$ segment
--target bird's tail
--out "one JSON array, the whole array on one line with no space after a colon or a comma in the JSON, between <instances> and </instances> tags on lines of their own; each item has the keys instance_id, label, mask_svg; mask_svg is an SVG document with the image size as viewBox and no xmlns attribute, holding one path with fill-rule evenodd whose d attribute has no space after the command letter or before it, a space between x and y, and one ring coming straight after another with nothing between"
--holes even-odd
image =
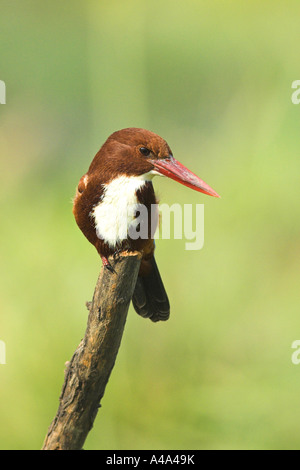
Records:
<instances>
[{"instance_id":1,"label":"bird's tail","mask_svg":"<svg viewBox=\"0 0 300 470\"><path fill-rule=\"evenodd\" d=\"M150 268L148 273L144 275L139 274L132 300L134 308L138 314L145 318L150 318L151 321L155 322L168 320L170 313L170 307L168 297L163 284L154 256L147 262L150 263Z\"/></svg>"}]
</instances>

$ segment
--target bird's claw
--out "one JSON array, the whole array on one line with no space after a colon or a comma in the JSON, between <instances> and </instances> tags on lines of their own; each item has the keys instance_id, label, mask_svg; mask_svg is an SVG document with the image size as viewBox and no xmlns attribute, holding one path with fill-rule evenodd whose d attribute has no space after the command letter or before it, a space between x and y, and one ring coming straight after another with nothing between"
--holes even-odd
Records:
<instances>
[{"instance_id":1,"label":"bird's claw","mask_svg":"<svg viewBox=\"0 0 300 470\"><path fill-rule=\"evenodd\" d=\"M113 254L113 256L114 260L118 260L120 258L120 254L123 250L120 248L116 250Z\"/></svg>"},{"instance_id":2,"label":"bird's claw","mask_svg":"<svg viewBox=\"0 0 300 470\"><path fill-rule=\"evenodd\" d=\"M115 270L111 264L107 264L109 265L105 265L105 268L109 270L111 273L116 274L117 274Z\"/></svg>"},{"instance_id":3,"label":"bird's claw","mask_svg":"<svg viewBox=\"0 0 300 470\"><path fill-rule=\"evenodd\" d=\"M107 269L112 273L116 274L116 272L114 268L113 268L109 262L109 260L104 256L101 257L103 265L106 269Z\"/></svg>"}]
</instances>

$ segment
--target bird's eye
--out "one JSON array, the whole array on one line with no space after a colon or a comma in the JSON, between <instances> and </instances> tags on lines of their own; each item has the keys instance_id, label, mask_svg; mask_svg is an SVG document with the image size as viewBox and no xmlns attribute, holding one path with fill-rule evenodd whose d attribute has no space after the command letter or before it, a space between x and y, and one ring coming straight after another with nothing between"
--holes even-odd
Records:
<instances>
[{"instance_id":1,"label":"bird's eye","mask_svg":"<svg viewBox=\"0 0 300 470\"><path fill-rule=\"evenodd\" d=\"M139 149L141 154L144 156L149 156L151 152L150 151L149 149L145 147L142 147Z\"/></svg>"}]
</instances>

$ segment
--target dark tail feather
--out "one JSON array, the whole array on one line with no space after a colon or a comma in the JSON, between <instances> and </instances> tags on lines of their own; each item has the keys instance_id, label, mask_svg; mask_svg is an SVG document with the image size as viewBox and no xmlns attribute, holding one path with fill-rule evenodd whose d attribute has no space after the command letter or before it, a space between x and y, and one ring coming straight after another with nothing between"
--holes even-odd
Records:
<instances>
[{"instance_id":1,"label":"dark tail feather","mask_svg":"<svg viewBox=\"0 0 300 470\"><path fill-rule=\"evenodd\" d=\"M170 307L168 298L156 264L155 259L153 255L150 262L152 267L149 273L145 276L138 276L136 285L132 300L134 308L138 314L145 318L150 318L153 322L169 320L170 312Z\"/></svg>"}]
</instances>

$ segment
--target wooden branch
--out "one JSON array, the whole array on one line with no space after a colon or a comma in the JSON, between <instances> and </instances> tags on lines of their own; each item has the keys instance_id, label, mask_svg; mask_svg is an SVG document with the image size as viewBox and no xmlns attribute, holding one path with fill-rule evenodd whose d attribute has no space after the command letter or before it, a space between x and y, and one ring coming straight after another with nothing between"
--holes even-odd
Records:
<instances>
[{"instance_id":1,"label":"wooden branch","mask_svg":"<svg viewBox=\"0 0 300 470\"><path fill-rule=\"evenodd\" d=\"M104 392L117 356L127 316L129 306L135 286L141 260L141 253L124 253L123 252L116 261L111 257L109 261L116 272L112 273L108 269L102 268L94 293L92 302L87 304L89 311L88 322L85 336L77 348L65 372L65 379L61 393L58 411L49 429L43 445L43 450L81 450L85 440L94 423Z\"/></svg>"}]
</instances>

